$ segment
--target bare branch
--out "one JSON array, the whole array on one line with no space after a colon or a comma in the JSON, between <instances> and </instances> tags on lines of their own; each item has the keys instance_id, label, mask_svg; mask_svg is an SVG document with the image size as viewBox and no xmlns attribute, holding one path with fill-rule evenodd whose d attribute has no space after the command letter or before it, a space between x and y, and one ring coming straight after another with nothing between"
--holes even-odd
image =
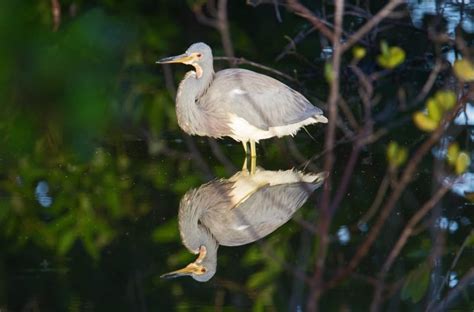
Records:
<instances>
[{"instance_id":1,"label":"bare branch","mask_svg":"<svg viewBox=\"0 0 474 312\"><path fill-rule=\"evenodd\" d=\"M331 41L334 41L334 33L330 29L325 26L323 21L317 17L307 8L303 5L297 0L288 0L287 3L288 8L296 14L306 19L321 33Z\"/></svg>"},{"instance_id":2,"label":"bare branch","mask_svg":"<svg viewBox=\"0 0 474 312\"><path fill-rule=\"evenodd\" d=\"M396 7L404 2L404 0L392 0L373 17L369 20L360 28L353 34L349 37L347 41L343 44L342 49L343 52L347 50L360 40L369 32L379 23L390 14Z\"/></svg>"}]
</instances>

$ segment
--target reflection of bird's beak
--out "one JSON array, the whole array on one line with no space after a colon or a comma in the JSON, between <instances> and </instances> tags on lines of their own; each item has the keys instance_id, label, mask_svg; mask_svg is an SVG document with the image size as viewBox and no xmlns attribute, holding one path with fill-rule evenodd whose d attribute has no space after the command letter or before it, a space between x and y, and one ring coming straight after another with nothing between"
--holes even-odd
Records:
<instances>
[{"instance_id":1,"label":"reflection of bird's beak","mask_svg":"<svg viewBox=\"0 0 474 312\"><path fill-rule=\"evenodd\" d=\"M172 63L181 63L188 64L193 61L194 57L194 55L189 55L185 53L180 55L168 57L159 60L155 63L161 64Z\"/></svg>"},{"instance_id":2,"label":"reflection of bird's beak","mask_svg":"<svg viewBox=\"0 0 474 312\"><path fill-rule=\"evenodd\" d=\"M202 262L205 257L207 253L207 250L205 246L201 246L199 250L199 255L195 262L193 262L189 264L184 268L171 272L161 275L160 278L170 279L179 277L186 276L193 274L193 273L199 275L203 274L202 268Z\"/></svg>"},{"instance_id":3,"label":"reflection of bird's beak","mask_svg":"<svg viewBox=\"0 0 474 312\"><path fill-rule=\"evenodd\" d=\"M161 275L160 278L170 279L179 277L191 275L194 271L194 269L189 266L186 266L185 268L174 271Z\"/></svg>"}]
</instances>

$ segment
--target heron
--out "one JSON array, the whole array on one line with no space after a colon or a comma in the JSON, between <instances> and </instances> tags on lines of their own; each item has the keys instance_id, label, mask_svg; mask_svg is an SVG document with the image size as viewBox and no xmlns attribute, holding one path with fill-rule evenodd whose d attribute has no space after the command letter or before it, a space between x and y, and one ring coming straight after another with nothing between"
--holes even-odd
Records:
<instances>
[{"instance_id":1,"label":"heron","mask_svg":"<svg viewBox=\"0 0 474 312\"><path fill-rule=\"evenodd\" d=\"M183 244L191 252L198 255L197 259L182 269L164 274L161 278L174 278L184 276L190 276L197 281L206 282L215 275L217 263L217 252L219 245L228 246L239 246L254 242L268 235L287 222L299 208L303 205L314 190L321 186L327 174L323 172L315 174L305 174L299 171L292 170L280 171L268 171L257 167L255 174L250 174L248 170L241 170L228 179L214 180L198 188L188 191L181 200L178 216L180 233Z\"/></svg>"},{"instance_id":2,"label":"heron","mask_svg":"<svg viewBox=\"0 0 474 312\"><path fill-rule=\"evenodd\" d=\"M162 59L156 62L160 64L173 63L181 63L193 66L194 70L187 72L179 85L176 97L176 111L178 124L187 134L216 138L229 137L237 141L242 142L246 156L243 169L247 168L248 146L250 143L251 173L255 172L256 162L256 144L261 140L273 137L294 136L300 128L311 124L328 122L321 109L313 105L300 93L279 81L269 76L245 69L232 68L214 72L212 50L207 44L199 42L191 45L183 54Z\"/></svg>"}]
</instances>

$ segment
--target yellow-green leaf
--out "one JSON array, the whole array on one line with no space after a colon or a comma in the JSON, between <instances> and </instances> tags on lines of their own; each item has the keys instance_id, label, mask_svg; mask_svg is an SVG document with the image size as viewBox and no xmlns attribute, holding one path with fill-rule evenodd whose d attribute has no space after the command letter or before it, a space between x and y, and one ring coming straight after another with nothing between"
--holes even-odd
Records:
<instances>
[{"instance_id":1,"label":"yellow-green leaf","mask_svg":"<svg viewBox=\"0 0 474 312\"><path fill-rule=\"evenodd\" d=\"M415 124L419 129L423 131L430 132L434 131L437 127L439 123L431 119L426 115L422 112L418 111L413 114L413 120Z\"/></svg>"},{"instance_id":2,"label":"yellow-green leaf","mask_svg":"<svg viewBox=\"0 0 474 312\"><path fill-rule=\"evenodd\" d=\"M405 58L405 51L399 47L391 47L387 49L382 48L382 54L378 56L377 57L377 61L380 66L385 68L388 69L392 69L404 62Z\"/></svg>"},{"instance_id":3,"label":"yellow-green leaf","mask_svg":"<svg viewBox=\"0 0 474 312\"><path fill-rule=\"evenodd\" d=\"M331 83L333 80L333 70L332 63L328 62L325 63L324 72L325 78L328 83Z\"/></svg>"},{"instance_id":4,"label":"yellow-green leaf","mask_svg":"<svg viewBox=\"0 0 474 312\"><path fill-rule=\"evenodd\" d=\"M436 93L434 97L439 107L446 111L450 110L451 109L455 106L457 100L454 92L449 90L441 90L437 92Z\"/></svg>"},{"instance_id":5,"label":"yellow-green leaf","mask_svg":"<svg viewBox=\"0 0 474 312\"><path fill-rule=\"evenodd\" d=\"M398 146L397 142L393 141L391 141L388 146L387 149L387 160L391 165L394 164L394 161L396 157L398 150Z\"/></svg>"},{"instance_id":6,"label":"yellow-green leaf","mask_svg":"<svg viewBox=\"0 0 474 312\"><path fill-rule=\"evenodd\" d=\"M459 144L457 142L453 142L455 143L450 144L447 151L447 159L449 165L454 166L457 160L460 150Z\"/></svg>"},{"instance_id":7,"label":"yellow-green leaf","mask_svg":"<svg viewBox=\"0 0 474 312\"><path fill-rule=\"evenodd\" d=\"M403 287L401 291L401 297L404 301L410 299L414 303L420 301L424 296L428 288L429 282L430 268L427 263L423 263L417 268L411 271L410 272L405 280Z\"/></svg>"},{"instance_id":8,"label":"yellow-green leaf","mask_svg":"<svg viewBox=\"0 0 474 312\"><path fill-rule=\"evenodd\" d=\"M397 154L396 161L396 165L398 166L402 166L406 161L408 156L408 152L407 148L403 147L401 148L400 148Z\"/></svg>"},{"instance_id":9,"label":"yellow-green leaf","mask_svg":"<svg viewBox=\"0 0 474 312\"><path fill-rule=\"evenodd\" d=\"M360 46L355 46L352 51L353 55L353 56L356 60L360 60L366 56L366 49Z\"/></svg>"},{"instance_id":10,"label":"yellow-green leaf","mask_svg":"<svg viewBox=\"0 0 474 312\"><path fill-rule=\"evenodd\" d=\"M442 112L440 107L435 99L431 98L426 103L428 113L428 117L432 120L436 122L439 122L442 118Z\"/></svg>"},{"instance_id":11,"label":"yellow-green leaf","mask_svg":"<svg viewBox=\"0 0 474 312\"><path fill-rule=\"evenodd\" d=\"M456 76L459 80L467 82L474 81L474 66L469 60L465 59L461 59L456 61L453 66L453 69Z\"/></svg>"},{"instance_id":12,"label":"yellow-green leaf","mask_svg":"<svg viewBox=\"0 0 474 312\"><path fill-rule=\"evenodd\" d=\"M455 172L457 175L461 175L462 174L466 171L469 166L470 162L470 158L468 154L465 152L460 152L456 160L455 168Z\"/></svg>"}]
</instances>

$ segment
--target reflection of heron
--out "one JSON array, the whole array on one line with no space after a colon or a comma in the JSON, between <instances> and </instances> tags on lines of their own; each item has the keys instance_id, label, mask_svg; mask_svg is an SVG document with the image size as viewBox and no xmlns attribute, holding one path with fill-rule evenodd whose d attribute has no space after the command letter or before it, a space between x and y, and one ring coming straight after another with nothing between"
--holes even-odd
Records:
<instances>
[{"instance_id":1,"label":"reflection of heron","mask_svg":"<svg viewBox=\"0 0 474 312\"><path fill-rule=\"evenodd\" d=\"M227 136L243 143L244 149L247 154L247 143L250 142L250 152L252 160L251 172L255 171L256 156L255 143L263 139L293 135L303 126L319 122L327 124L327 118L322 115L322 111L310 103L304 96L282 83L268 76L244 69L227 69L214 73L212 51L210 47L203 43L195 43L189 47L185 54L161 59L156 63L182 63L194 66L195 70L187 73L180 84L176 99L176 109L178 122L181 128L189 134L219 138Z\"/></svg>"},{"instance_id":2,"label":"reflection of heron","mask_svg":"<svg viewBox=\"0 0 474 312\"><path fill-rule=\"evenodd\" d=\"M229 179L215 180L187 192L181 201L179 212L179 226L182 240L187 249L194 253L199 255L197 259L182 269L162 275L165 279L188 275L192 276L195 280L203 282L208 281L216 273L217 251L219 245L230 246L237 246L250 243L266 236L288 221L292 216L304 203L313 191L321 185L326 175L325 173L313 174L305 174L295 171L268 171L257 169L254 175L249 175L247 171L242 171L237 173Z\"/></svg>"}]
</instances>

